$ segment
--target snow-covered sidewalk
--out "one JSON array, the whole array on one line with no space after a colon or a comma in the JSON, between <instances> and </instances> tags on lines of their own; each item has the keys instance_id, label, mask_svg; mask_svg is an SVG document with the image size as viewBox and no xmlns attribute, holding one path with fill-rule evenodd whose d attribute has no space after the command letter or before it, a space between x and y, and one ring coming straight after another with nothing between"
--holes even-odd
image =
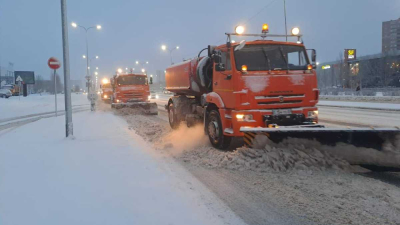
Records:
<instances>
[{"instance_id":1,"label":"snow-covered sidewalk","mask_svg":"<svg viewBox=\"0 0 400 225\"><path fill-rule=\"evenodd\" d=\"M355 102L337 101L319 101L318 105L321 106L328 106L341 107L352 108L371 109L390 110L400 111L400 104L385 103L381 103L361 102Z\"/></svg>"},{"instance_id":2,"label":"snow-covered sidewalk","mask_svg":"<svg viewBox=\"0 0 400 225\"><path fill-rule=\"evenodd\" d=\"M97 224L243 224L238 218L197 180L179 166L154 154L139 136L130 131L125 121L109 112L84 112L74 114L74 140L64 138L64 117L50 118L31 123L0 135L0 225L48 224Z\"/></svg>"}]
</instances>

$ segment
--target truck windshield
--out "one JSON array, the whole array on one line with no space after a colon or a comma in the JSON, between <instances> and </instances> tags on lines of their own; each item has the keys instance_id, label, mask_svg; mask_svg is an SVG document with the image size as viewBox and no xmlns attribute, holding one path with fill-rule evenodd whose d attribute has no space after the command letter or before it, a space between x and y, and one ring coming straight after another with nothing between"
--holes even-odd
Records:
<instances>
[{"instance_id":1,"label":"truck windshield","mask_svg":"<svg viewBox=\"0 0 400 225\"><path fill-rule=\"evenodd\" d=\"M241 71L242 65L247 65L249 71L257 71L280 70L306 70L309 63L308 59L306 56L304 47L292 45L248 45L239 51L235 51L236 69Z\"/></svg>"},{"instance_id":2,"label":"truck windshield","mask_svg":"<svg viewBox=\"0 0 400 225\"><path fill-rule=\"evenodd\" d=\"M117 81L118 85L147 85L147 77L143 76L120 76Z\"/></svg>"},{"instance_id":3,"label":"truck windshield","mask_svg":"<svg viewBox=\"0 0 400 225\"><path fill-rule=\"evenodd\" d=\"M102 88L111 88L111 84L109 83L105 84L104 85L103 83Z\"/></svg>"}]
</instances>

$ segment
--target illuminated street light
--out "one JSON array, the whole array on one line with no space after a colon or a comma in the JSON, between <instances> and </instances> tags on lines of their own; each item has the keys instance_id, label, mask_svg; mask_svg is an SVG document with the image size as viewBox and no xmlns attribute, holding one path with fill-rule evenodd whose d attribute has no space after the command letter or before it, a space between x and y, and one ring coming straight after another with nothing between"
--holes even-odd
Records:
<instances>
[{"instance_id":1,"label":"illuminated street light","mask_svg":"<svg viewBox=\"0 0 400 225\"><path fill-rule=\"evenodd\" d=\"M100 68L96 67L96 71L97 70Z\"/></svg>"},{"instance_id":2,"label":"illuminated street light","mask_svg":"<svg viewBox=\"0 0 400 225\"><path fill-rule=\"evenodd\" d=\"M84 58L86 59L87 63L87 77L90 77L90 72L89 55L88 38L88 31L91 29L95 29L100 30L102 28L101 25L98 25L89 27L85 27L78 24L72 21L71 26L75 28L79 27L85 30L86 46L86 54ZM90 90L90 85L88 85L88 94ZM96 59L98 59L98 56L96 56Z\"/></svg>"},{"instance_id":3,"label":"illuminated street light","mask_svg":"<svg viewBox=\"0 0 400 225\"><path fill-rule=\"evenodd\" d=\"M82 59L86 59L86 55L81 56L84 58Z\"/></svg>"},{"instance_id":4,"label":"illuminated street light","mask_svg":"<svg viewBox=\"0 0 400 225\"><path fill-rule=\"evenodd\" d=\"M144 68L141 70L144 74L145 73L145 69Z\"/></svg>"},{"instance_id":5,"label":"illuminated street light","mask_svg":"<svg viewBox=\"0 0 400 225\"><path fill-rule=\"evenodd\" d=\"M95 72L96 77L98 74L98 72Z\"/></svg>"},{"instance_id":6,"label":"illuminated street light","mask_svg":"<svg viewBox=\"0 0 400 225\"><path fill-rule=\"evenodd\" d=\"M98 56L94 57L97 59L100 57Z\"/></svg>"},{"instance_id":7,"label":"illuminated street light","mask_svg":"<svg viewBox=\"0 0 400 225\"><path fill-rule=\"evenodd\" d=\"M174 48L170 49L170 50L169 49L166 45L162 45L161 48L163 51L164 51L169 50L169 53L170 51L170 55L171 65L173 64L172 58L172 54L173 50L177 50L181 48L178 46L177 46Z\"/></svg>"}]
</instances>

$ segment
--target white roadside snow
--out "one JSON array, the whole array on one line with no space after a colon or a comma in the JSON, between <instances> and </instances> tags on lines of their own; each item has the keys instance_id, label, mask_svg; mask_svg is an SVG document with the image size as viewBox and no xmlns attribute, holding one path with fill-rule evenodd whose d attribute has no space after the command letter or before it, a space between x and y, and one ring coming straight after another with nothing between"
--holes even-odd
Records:
<instances>
[{"instance_id":1,"label":"white roadside snow","mask_svg":"<svg viewBox=\"0 0 400 225\"><path fill-rule=\"evenodd\" d=\"M318 106L328 106L343 107L354 108L371 109L390 110L396 110L400 111L400 104L382 103L362 102L356 102L336 101L319 101Z\"/></svg>"},{"instance_id":2,"label":"white roadside snow","mask_svg":"<svg viewBox=\"0 0 400 225\"><path fill-rule=\"evenodd\" d=\"M13 96L7 99L3 98L0 98L0 119L5 119L10 118L32 114L48 112L55 110L55 100L54 95L46 94L41 95L37 94L33 94L26 97ZM87 95L71 93L71 98L72 106L75 107L85 105L90 105L87 99ZM57 97L58 105L57 110L61 111L65 110L65 103L63 94L58 94Z\"/></svg>"},{"instance_id":3,"label":"white roadside snow","mask_svg":"<svg viewBox=\"0 0 400 225\"><path fill-rule=\"evenodd\" d=\"M18 128L0 136L1 147L0 152L0 225L37 224L44 225L49 224L204 224L244 224L231 211L200 183L179 166L154 154L141 138L128 129L126 122L110 113L102 112L84 112L74 114L74 139L64 139L64 117L44 119Z\"/></svg>"}]
</instances>

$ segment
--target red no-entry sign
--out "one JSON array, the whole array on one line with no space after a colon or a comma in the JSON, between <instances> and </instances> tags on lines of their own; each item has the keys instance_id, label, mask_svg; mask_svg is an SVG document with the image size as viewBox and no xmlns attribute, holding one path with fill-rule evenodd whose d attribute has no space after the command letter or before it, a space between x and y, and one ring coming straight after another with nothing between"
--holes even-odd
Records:
<instances>
[{"instance_id":1,"label":"red no-entry sign","mask_svg":"<svg viewBox=\"0 0 400 225\"><path fill-rule=\"evenodd\" d=\"M60 68L61 64L57 58L53 57L51 57L48 61L48 65L51 69L56 70Z\"/></svg>"}]
</instances>

